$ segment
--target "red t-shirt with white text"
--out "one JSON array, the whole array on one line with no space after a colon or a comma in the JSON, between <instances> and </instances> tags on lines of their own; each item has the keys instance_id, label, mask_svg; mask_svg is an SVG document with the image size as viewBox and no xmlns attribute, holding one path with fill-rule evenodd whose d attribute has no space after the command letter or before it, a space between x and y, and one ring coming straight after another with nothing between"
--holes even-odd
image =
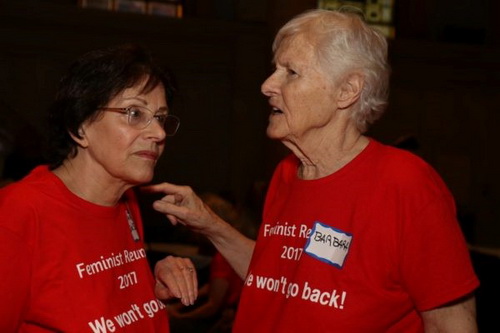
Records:
<instances>
[{"instance_id":1,"label":"red t-shirt with white text","mask_svg":"<svg viewBox=\"0 0 500 333\"><path fill-rule=\"evenodd\" d=\"M262 224L239 305L234 332L424 332L419 312L432 309L473 291L478 285L461 231L455 217L455 209L453 199L441 179L431 167L414 155L370 140L369 145L350 163L330 176L315 180L302 180L297 177L298 159L292 155L282 161L275 172L267 195Z\"/></svg>"},{"instance_id":2,"label":"red t-shirt with white text","mask_svg":"<svg viewBox=\"0 0 500 333\"><path fill-rule=\"evenodd\" d=\"M0 273L2 280L0 287L0 332L169 332L165 306L154 296L154 281L145 254L141 221L135 196L129 191L122 202L113 207L95 205L76 196L68 190L60 180L45 167L38 167L23 180L0 190Z\"/></svg>"}]
</instances>

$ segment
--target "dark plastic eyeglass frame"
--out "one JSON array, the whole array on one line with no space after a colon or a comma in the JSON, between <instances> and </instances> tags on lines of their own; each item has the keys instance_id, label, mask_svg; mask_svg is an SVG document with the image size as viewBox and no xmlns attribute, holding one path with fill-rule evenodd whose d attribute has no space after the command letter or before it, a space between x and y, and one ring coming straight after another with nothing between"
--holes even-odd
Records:
<instances>
[{"instance_id":1,"label":"dark plastic eyeglass frame","mask_svg":"<svg viewBox=\"0 0 500 333\"><path fill-rule=\"evenodd\" d=\"M152 111L147 108L143 106L141 108L147 109L152 116L149 119L145 126L141 127L136 127L130 124L130 117L131 117L130 113L131 109L139 106L130 106L128 107L124 107L120 108L116 107L104 107L99 110L119 113L127 115L127 122L131 127L143 129L147 128L153 120L155 116ZM167 136L174 136L177 132L180 125L180 120L176 115L166 114L165 122L162 127L164 129ZM175 130L171 134L167 131L166 124L168 118L177 120Z\"/></svg>"}]
</instances>

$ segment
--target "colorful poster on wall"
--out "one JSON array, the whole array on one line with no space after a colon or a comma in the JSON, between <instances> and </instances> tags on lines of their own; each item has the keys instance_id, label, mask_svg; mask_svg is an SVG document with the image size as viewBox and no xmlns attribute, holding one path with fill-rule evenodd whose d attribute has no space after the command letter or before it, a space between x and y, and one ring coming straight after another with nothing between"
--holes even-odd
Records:
<instances>
[{"instance_id":1,"label":"colorful poster on wall","mask_svg":"<svg viewBox=\"0 0 500 333\"><path fill-rule=\"evenodd\" d=\"M353 10L359 10L364 16L366 21L371 25L383 33L387 38L395 38L394 15L394 4L395 0L359 0L357 1L353 0L349 1L337 0L318 0L318 8L329 10L337 10L341 8L350 8Z\"/></svg>"}]
</instances>

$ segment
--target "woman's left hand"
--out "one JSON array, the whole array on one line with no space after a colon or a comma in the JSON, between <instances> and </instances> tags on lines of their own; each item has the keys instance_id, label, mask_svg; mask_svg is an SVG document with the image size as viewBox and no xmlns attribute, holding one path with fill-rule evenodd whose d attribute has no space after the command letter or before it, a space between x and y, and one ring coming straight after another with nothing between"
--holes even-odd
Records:
<instances>
[{"instance_id":1,"label":"woman's left hand","mask_svg":"<svg viewBox=\"0 0 500 333\"><path fill-rule=\"evenodd\" d=\"M193 264L190 259L170 256L168 256L157 263L155 267L155 276L156 280L155 293L160 300L168 300L172 298L179 298L184 305L193 305L197 297L198 291L198 287L197 274Z\"/></svg>"}]
</instances>

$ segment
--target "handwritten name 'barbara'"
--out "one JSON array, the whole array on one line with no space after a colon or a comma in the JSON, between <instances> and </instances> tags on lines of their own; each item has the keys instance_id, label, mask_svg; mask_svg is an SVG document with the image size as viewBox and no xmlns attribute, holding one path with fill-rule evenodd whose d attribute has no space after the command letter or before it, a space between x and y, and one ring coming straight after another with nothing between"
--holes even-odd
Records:
<instances>
[{"instance_id":1,"label":"handwritten name 'barbara'","mask_svg":"<svg viewBox=\"0 0 500 333\"><path fill-rule=\"evenodd\" d=\"M330 234L326 234L319 231L315 231L313 238L315 242L319 242L329 246L331 247L340 248L346 251L349 249L350 241L349 241L345 239L340 239Z\"/></svg>"}]
</instances>

